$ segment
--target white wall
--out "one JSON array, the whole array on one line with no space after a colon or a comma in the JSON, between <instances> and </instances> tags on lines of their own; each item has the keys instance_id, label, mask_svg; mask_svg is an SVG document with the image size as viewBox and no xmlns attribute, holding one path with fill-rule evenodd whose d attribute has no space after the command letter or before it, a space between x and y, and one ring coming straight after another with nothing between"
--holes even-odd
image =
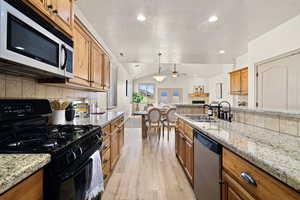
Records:
<instances>
[{"instance_id":1,"label":"white wall","mask_svg":"<svg viewBox=\"0 0 300 200\"><path fill-rule=\"evenodd\" d=\"M300 15L293 18L270 31L249 42L248 45L249 67L249 107L254 108L256 102L255 87L255 69L254 65L257 63L277 56L300 48Z\"/></svg>"},{"instance_id":2,"label":"white wall","mask_svg":"<svg viewBox=\"0 0 300 200\"><path fill-rule=\"evenodd\" d=\"M131 103L132 89L132 79L130 75L125 69L123 66L119 66L118 69L118 73L117 92L117 108L114 109L114 111L123 111L128 116L131 112L131 107L132 109ZM129 88L128 92L128 96L126 96L126 80L128 80L128 88Z\"/></svg>"},{"instance_id":3,"label":"white wall","mask_svg":"<svg viewBox=\"0 0 300 200\"><path fill-rule=\"evenodd\" d=\"M249 58L248 53L246 53L236 58L235 61L234 70L236 70L244 68L249 66Z\"/></svg>"},{"instance_id":4,"label":"white wall","mask_svg":"<svg viewBox=\"0 0 300 200\"><path fill-rule=\"evenodd\" d=\"M231 103L233 103L233 99L231 95L230 94L230 86L229 71L230 73L233 69L233 66L235 65L231 65L227 64L222 66L222 73L220 73L208 79L209 85L209 91L210 95L209 102L215 101L219 101L226 100L230 102ZM217 98L216 89L216 87L217 83L222 83L223 87L223 98Z\"/></svg>"},{"instance_id":5,"label":"white wall","mask_svg":"<svg viewBox=\"0 0 300 200\"><path fill-rule=\"evenodd\" d=\"M138 87L140 83L148 83L155 84L155 99L157 104L157 97L158 91L157 93L158 88L183 88L183 103L191 103L192 99L193 98L190 98L188 94L193 92L194 85L195 86L204 85L204 92L209 92L209 84L207 79L195 77L184 76L176 78L173 78L169 77L164 81L161 83L156 82L151 75L146 77L134 80L134 91L138 93Z\"/></svg>"}]
</instances>

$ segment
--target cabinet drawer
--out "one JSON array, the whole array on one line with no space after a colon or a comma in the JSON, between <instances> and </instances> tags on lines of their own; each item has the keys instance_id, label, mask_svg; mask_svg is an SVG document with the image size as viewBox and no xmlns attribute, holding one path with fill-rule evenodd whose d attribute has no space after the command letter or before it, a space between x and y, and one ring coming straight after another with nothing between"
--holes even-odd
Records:
<instances>
[{"instance_id":1,"label":"cabinet drawer","mask_svg":"<svg viewBox=\"0 0 300 200\"><path fill-rule=\"evenodd\" d=\"M266 173L228 150L223 147L223 167L226 172L231 176L247 191L253 196L257 199L263 200L267 199L278 200L300 200L300 194L296 193L296 192ZM244 177L248 175L256 182L256 185L248 183L249 181L249 177L247 183L246 178L242 178L242 173L245 173Z\"/></svg>"},{"instance_id":2,"label":"cabinet drawer","mask_svg":"<svg viewBox=\"0 0 300 200\"><path fill-rule=\"evenodd\" d=\"M110 132L110 125L111 124L107 125L106 126L102 128L102 132L105 136L106 135L110 134L111 130Z\"/></svg>"},{"instance_id":3,"label":"cabinet drawer","mask_svg":"<svg viewBox=\"0 0 300 200\"><path fill-rule=\"evenodd\" d=\"M103 147L102 152L106 152L110 147L111 142L110 141L111 138L110 137L106 137L103 142Z\"/></svg>"},{"instance_id":4,"label":"cabinet drawer","mask_svg":"<svg viewBox=\"0 0 300 200\"><path fill-rule=\"evenodd\" d=\"M111 128L111 132L114 132L118 127L118 121L114 121L113 123L112 121Z\"/></svg>"}]
</instances>

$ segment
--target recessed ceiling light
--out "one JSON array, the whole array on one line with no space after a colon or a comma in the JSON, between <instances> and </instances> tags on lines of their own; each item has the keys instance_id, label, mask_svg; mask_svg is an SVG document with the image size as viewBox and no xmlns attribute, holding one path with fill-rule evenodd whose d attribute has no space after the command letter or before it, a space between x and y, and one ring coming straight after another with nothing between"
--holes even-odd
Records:
<instances>
[{"instance_id":1,"label":"recessed ceiling light","mask_svg":"<svg viewBox=\"0 0 300 200\"><path fill-rule=\"evenodd\" d=\"M220 54L225 54L225 51L224 50L220 50L219 53Z\"/></svg>"},{"instance_id":2,"label":"recessed ceiling light","mask_svg":"<svg viewBox=\"0 0 300 200\"><path fill-rule=\"evenodd\" d=\"M216 16L212 16L207 20L211 23L218 21L218 17Z\"/></svg>"},{"instance_id":3,"label":"recessed ceiling light","mask_svg":"<svg viewBox=\"0 0 300 200\"><path fill-rule=\"evenodd\" d=\"M142 22L146 20L146 18L143 14L139 14L137 17L137 20L141 22Z\"/></svg>"}]
</instances>

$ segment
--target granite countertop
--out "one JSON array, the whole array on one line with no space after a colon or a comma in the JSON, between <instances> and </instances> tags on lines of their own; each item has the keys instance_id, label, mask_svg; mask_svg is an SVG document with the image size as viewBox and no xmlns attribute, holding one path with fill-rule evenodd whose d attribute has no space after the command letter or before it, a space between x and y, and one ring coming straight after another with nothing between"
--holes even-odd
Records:
<instances>
[{"instance_id":1,"label":"granite countertop","mask_svg":"<svg viewBox=\"0 0 300 200\"><path fill-rule=\"evenodd\" d=\"M193 127L201 131L208 136L239 155L253 164L264 170L278 179L300 192L300 137L297 137L253 126L235 122L230 123L225 121L209 122L196 122L191 120L183 115L176 114L177 116L185 121Z\"/></svg>"},{"instance_id":2,"label":"granite countertop","mask_svg":"<svg viewBox=\"0 0 300 200\"><path fill-rule=\"evenodd\" d=\"M105 114L99 115L90 115L90 117L86 118L75 118L74 121L68 122L66 120L65 124L80 125L85 125L90 124L98 126L103 127L110 123L114 120L124 115L124 112L113 112L109 111L111 112L106 112Z\"/></svg>"},{"instance_id":3,"label":"granite countertop","mask_svg":"<svg viewBox=\"0 0 300 200\"><path fill-rule=\"evenodd\" d=\"M50 162L50 158L51 158L50 154L0 154L0 195L14 186L40 169Z\"/></svg>"}]
</instances>

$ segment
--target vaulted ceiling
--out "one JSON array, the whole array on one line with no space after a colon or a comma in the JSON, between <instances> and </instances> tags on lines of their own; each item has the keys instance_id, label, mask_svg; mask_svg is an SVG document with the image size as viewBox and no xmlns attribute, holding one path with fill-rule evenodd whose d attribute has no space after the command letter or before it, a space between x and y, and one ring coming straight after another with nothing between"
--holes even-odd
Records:
<instances>
[{"instance_id":1,"label":"vaulted ceiling","mask_svg":"<svg viewBox=\"0 0 300 200\"><path fill-rule=\"evenodd\" d=\"M125 66L133 72L135 77L139 77L156 72L158 59L157 53L162 52L162 63L181 63L183 72L189 66L203 66L203 64L224 64L234 63L234 59L238 56L247 52L247 45L248 41L268 31L300 13L300 0L201 0L92 0L77 0L77 4L79 8L83 13L112 51ZM213 24L208 22L209 17L214 15L218 16L219 20ZM139 14L143 14L147 18L142 23L136 19ZM143 70L137 69L136 65L144 66ZM219 54L219 50L225 50L225 54ZM121 52L125 56L120 56Z\"/></svg>"}]
</instances>

